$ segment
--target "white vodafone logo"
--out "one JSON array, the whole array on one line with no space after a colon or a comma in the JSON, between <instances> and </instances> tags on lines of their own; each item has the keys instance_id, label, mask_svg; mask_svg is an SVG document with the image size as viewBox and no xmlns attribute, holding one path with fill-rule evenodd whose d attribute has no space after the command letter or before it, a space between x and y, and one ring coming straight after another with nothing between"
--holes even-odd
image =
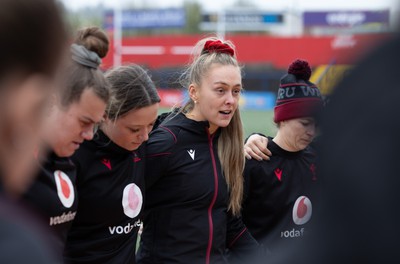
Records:
<instances>
[{"instance_id":1,"label":"white vodafone logo","mask_svg":"<svg viewBox=\"0 0 400 264\"><path fill-rule=\"evenodd\" d=\"M124 188L122 200L122 204L124 212L128 217L133 218L137 216L141 210L143 202L143 198L142 193L140 189L136 184L132 183L130 184L129 184Z\"/></svg>"},{"instance_id":2,"label":"white vodafone logo","mask_svg":"<svg viewBox=\"0 0 400 264\"><path fill-rule=\"evenodd\" d=\"M294 205L292 214L294 223L298 225L302 225L308 222L310 219L312 215L312 204L309 198L305 196L301 196L299 197L298 197Z\"/></svg>"},{"instance_id":3,"label":"white vodafone logo","mask_svg":"<svg viewBox=\"0 0 400 264\"><path fill-rule=\"evenodd\" d=\"M73 185L69 177L63 172L57 169L54 173L55 180L57 191L58 196L61 202L66 208L70 208L73 204L75 199L75 194Z\"/></svg>"}]
</instances>

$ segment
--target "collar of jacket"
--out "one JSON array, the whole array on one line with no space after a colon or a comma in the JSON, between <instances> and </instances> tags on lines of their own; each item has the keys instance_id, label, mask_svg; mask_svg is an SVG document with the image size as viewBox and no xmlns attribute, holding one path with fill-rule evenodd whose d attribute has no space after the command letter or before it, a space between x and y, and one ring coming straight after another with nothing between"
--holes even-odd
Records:
<instances>
[{"instance_id":1,"label":"collar of jacket","mask_svg":"<svg viewBox=\"0 0 400 264\"><path fill-rule=\"evenodd\" d=\"M185 130L189 131L194 134L208 134L209 122L207 121L197 121L186 117L186 115L182 113L178 113L173 115L168 116L167 120L162 124L159 126L168 126L166 127L173 126L178 127ZM215 136L219 136L221 129L216 129L218 130L214 133L214 138L216 137Z\"/></svg>"},{"instance_id":2,"label":"collar of jacket","mask_svg":"<svg viewBox=\"0 0 400 264\"><path fill-rule=\"evenodd\" d=\"M100 128L96 133L93 139L93 140L98 147L99 147L101 151L103 151L108 154L118 154L125 155L130 154L135 152L136 151L131 151L123 148L114 143Z\"/></svg>"}]
</instances>

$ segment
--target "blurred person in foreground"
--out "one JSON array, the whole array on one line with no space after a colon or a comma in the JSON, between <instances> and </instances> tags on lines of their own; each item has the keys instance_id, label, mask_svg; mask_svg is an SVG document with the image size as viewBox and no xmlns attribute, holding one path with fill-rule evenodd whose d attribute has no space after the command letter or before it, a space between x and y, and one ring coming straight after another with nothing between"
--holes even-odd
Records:
<instances>
[{"instance_id":1,"label":"blurred person in foreground","mask_svg":"<svg viewBox=\"0 0 400 264\"><path fill-rule=\"evenodd\" d=\"M321 247L322 260L326 263L383 263L398 262L400 228L399 230L400 214L397 209L400 198L400 186L398 152L400 148L400 122L398 104L400 96L400 88L397 84L400 58L400 39L398 34L397 37L383 45L358 64L348 77L339 85L330 98L330 102L322 121L321 156L321 173L325 198L321 225L315 245Z\"/></svg>"},{"instance_id":2,"label":"blurred person in foreground","mask_svg":"<svg viewBox=\"0 0 400 264\"><path fill-rule=\"evenodd\" d=\"M67 37L61 14L54 0L2 0L0 11L0 34L2 38L0 45L0 177L0 257L1 263L52 263L56 261L49 249L45 233L33 217L16 204L15 200L31 182L37 169L34 153L40 142L43 114L48 98L54 87L54 78L63 54Z\"/></svg>"}]
</instances>

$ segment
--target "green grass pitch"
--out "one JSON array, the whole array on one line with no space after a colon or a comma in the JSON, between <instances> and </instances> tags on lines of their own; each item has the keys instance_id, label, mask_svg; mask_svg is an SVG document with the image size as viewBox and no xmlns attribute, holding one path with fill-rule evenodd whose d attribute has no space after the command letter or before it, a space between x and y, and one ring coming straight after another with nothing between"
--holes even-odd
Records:
<instances>
[{"instance_id":1,"label":"green grass pitch","mask_svg":"<svg viewBox=\"0 0 400 264\"><path fill-rule=\"evenodd\" d=\"M244 134L245 138L249 136L252 133L258 132L268 136L275 136L276 131L276 127L273 121L273 110L264 111L252 110L240 110L244 129ZM158 111L161 113L171 110L167 108L162 108Z\"/></svg>"}]
</instances>

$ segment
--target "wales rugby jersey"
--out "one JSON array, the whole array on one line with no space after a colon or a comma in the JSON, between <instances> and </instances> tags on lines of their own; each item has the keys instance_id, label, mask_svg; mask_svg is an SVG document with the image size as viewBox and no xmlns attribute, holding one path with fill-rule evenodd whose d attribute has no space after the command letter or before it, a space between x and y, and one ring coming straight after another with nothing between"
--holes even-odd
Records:
<instances>
[{"instance_id":1,"label":"wales rugby jersey","mask_svg":"<svg viewBox=\"0 0 400 264\"><path fill-rule=\"evenodd\" d=\"M51 232L52 245L55 249L58 256L61 258L66 239L67 233L76 215L77 205L77 196L75 184L76 176L76 168L70 159L58 157L55 153L50 153L41 165L39 172L32 185L28 188L27 192L23 195L23 202L27 204L34 212L38 213L39 218L43 219L44 223L48 226Z\"/></svg>"},{"instance_id":2,"label":"wales rugby jersey","mask_svg":"<svg viewBox=\"0 0 400 264\"><path fill-rule=\"evenodd\" d=\"M120 147L113 142L100 130L95 136L93 140L84 142L72 158L77 167L77 188L79 195L79 203L77 215L68 235L64 258L67 263L135 263L135 250L137 235L141 222L139 217L142 209L144 190L144 160L140 150L143 146L138 151L132 152Z\"/></svg>"},{"instance_id":3,"label":"wales rugby jersey","mask_svg":"<svg viewBox=\"0 0 400 264\"><path fill-rule=\"evenodd\" d=\"M283 244L292 243L292 241L300 239L307 233L310 222L312 222L314 211L317 207L319 187L317 175L316 156L313 150L309 147L301 151L295 152L285 151L269 138L268 144L268 148L272 153L270 160L257 161L256 159L246 160L244 175L245 183L243 209L243 220L253 236L273 253L277 250L284 248Z\"/></svg>"}]
</instances>

